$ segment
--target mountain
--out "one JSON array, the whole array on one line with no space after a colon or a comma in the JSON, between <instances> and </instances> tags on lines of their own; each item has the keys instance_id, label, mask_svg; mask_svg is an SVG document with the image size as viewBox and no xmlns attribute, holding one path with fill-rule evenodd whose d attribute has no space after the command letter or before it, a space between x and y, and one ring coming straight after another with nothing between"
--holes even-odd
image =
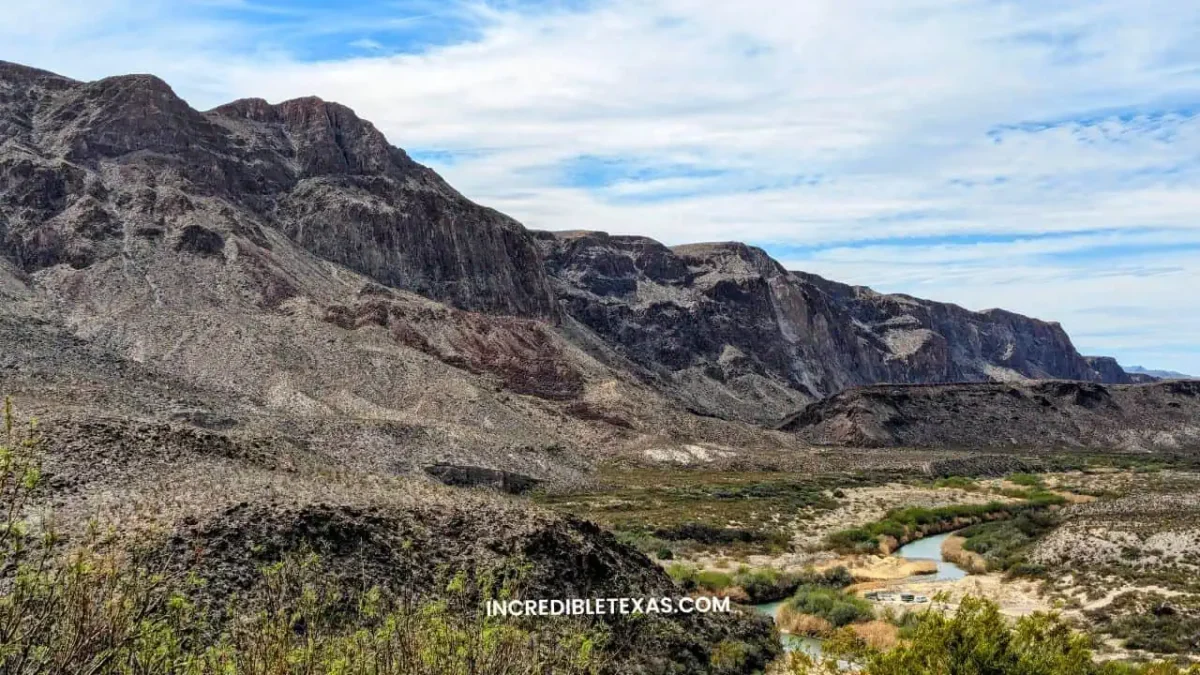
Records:
<instances>
[{"instance_id":1,"label":"mountain","mask_svg":"<svg viewBox=\"0 0 1200 675\"><path fill-rule=\"evenodd\" d=\"M245 98L205 112L194 110L157 77L136 74L83 83L25 66L0 62L0 335L5 336L3 385L47 416L96 417L114 435L125 427L111 418L189 425L287 460L403 474L486 475L442 466L483 468L554 481L579 480L597 458L670 456L677 449L712 458L753 450L785 457L803 441L772 430L782 417L848 388L874 384L1009 381L1049 378L1118 383L1130 381L1117 364L1081 357L1060 325L1000 310L973 312L956 306L841 284L784 268L759 249L734 242L667 247L650 239L591 232L531 232L503 214L471 202L344 106L310 97L277 103Z\"/></svg>"},{"instance_id":2,"label":"mountain","mask_svg":"<svg viewBox=\"0 0 1200 675\"><path fill-rule=\"evenodd\" d=\"M1184 374L1176 371L1152 369L1147 369L1141 366L1130 366L1125 368L1125 372L1149 376L1161 379L1196 379L1195 376Z\"/></svg>"},{"instance_id":3,"label":"mountain","mask_svg":"<svg viewBox=\"0 0 1200 675\"><path fill-rule=\"evenodd\" d=\"M538 242L563 312L601 338L606 344L662 382L662 387L694 409L710 415L761 422L778 419L799 404L858 385L881 383L965 382L1051 378L1120 383L1131 381L1115 362L1102 363L1079 356L1062 326L1000 310L972 312L961 307L832 282L815 275L786 270L760 249L738 243L695 244L668 248L650 239L591 232L538 233Z\"/></svg>"},{"instance_id":4,"label":"mountain","mask_svg":"<svg viewBox=\"0 0 1200 675\"><path fill-rule=\"evenodd\" d=\"M927 447L989 449L1038 448L1048 450L1094 449L1171 454L1182 452L1193 456L1200 443L1200 382L1174 381L1127 385L1110 385L1073 381L1039 381L1015 383L981 383L950 385L876 385L853 389L816 402L783 422L779 427L815 444L860 447Z\"/></svg>"},{"instance_id":5,"label":"mountain","mask_svg":"<svg viewBox=\"0 0 1200 675\"><path fill-rule=\"evenodd\" d=\"M262 593L259 569L289 553L313 551L348 590L379 583L399 593L439 595L447 569L506 579L529 567L514 588L530 597L621 597L670 592L675 584L659 566L597 527L498 495L443 486L439 472L491 481L485 467L511 472L514 484L577 481L595 457L643 438L649 425L672 429L680 438L781 445L761 429L693 417L653 389L587 355L560 332L561 316L532 236L513 220L469 201L342 106L310 98L274 105L242 100L205 113L193 110L157 78L137 74L84 83L14 64L0 63L0 385L22 415L35 415L47 443L45 499L68 538L79 534L92 514L118 526L122 544L175 566L195 555L218 608L232 591L250 599ZM639 623L596 617L618 672L711 672L712 651L727 640L746 649L746 668L763 668L780 650L768 619L739 614L653 617Z\"/></svg>"}]
</instances>

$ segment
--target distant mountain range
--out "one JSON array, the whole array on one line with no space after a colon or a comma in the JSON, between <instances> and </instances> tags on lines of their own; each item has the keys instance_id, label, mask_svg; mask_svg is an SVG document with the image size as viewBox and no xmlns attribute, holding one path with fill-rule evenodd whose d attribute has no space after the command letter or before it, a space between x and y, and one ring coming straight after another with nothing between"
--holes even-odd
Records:
<instances>
[{"instance_id":1,"label":"distant mountain range","mask_svg":"<svg viewBox=\"0 0 1200 675\"><path fill-rule=\"evenodd\" d=\"M1189 375L1175 371L1155 369L1148 369L1141 366L1129 366L1123 368L1127 373L1148 375L1154 377L1162 379L1197 379L1196 376Z\"/></svg>"}]
</instances>

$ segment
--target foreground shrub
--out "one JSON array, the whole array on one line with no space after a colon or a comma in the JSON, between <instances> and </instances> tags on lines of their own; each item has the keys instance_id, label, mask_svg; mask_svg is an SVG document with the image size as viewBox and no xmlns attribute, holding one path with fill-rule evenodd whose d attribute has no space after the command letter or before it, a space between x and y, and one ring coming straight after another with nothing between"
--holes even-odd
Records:
<instances>
[{"instance_id":1,"label":"foreground shrub","mask_svg":"<svg viewBox=\"0 0 1200 675\"><path fill-rule=\"evenodd\" d=\"M599 670L604 636L567 621L536 634L504 619L489 619L469 607L466 575L453 575L445 589L446 600L408 600L385 596L376 588L353 600L323 575L319 560L312 555L289 557L264 570L262 599L254 605L233 602L223 621L197 610L187 595L198 580L154 574L108 549L96 526L68 551L46 519L33 517L34 497L40 492L42 443L33 424L19 429L6 401L3 442L0 451L0 671L7 675L534 675L561 673L581 675Z\"/></svg>"},{"instance_id":2,"label":"foreground shrub","mask_svg":"<svg viewBox=\"0 0 1200 675\"><path fill-rule=\"evenodd\" d=\"M1038 613L1024 617L1011 624L1001 615L997 606L989 601L969 597L964 599L955 613L948 616L934 610L920 612L911 619L914 624L905 639L892 648L882 649L873 646L849 628L839 631L824 643L825 660L818 662L802 654L791 653L772 669L774 675L835 675L848 665L866 675L1200 675L1200 665L1189 670L1167 663L1132 665L1112 663L1099 664L1093 660L1087 637L1070 629L1057 615Z\"/></svg>"}]
</instances>

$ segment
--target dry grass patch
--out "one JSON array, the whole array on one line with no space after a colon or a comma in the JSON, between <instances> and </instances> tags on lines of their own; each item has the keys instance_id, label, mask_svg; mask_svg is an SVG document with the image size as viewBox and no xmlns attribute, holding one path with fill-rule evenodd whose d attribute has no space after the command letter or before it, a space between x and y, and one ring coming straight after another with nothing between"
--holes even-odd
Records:
<instances>
[{"instance_id":1,"label":"dry grass patch","mask_svg":"<svg viewBox=\"0 0 1200 675\"><path fill-rule=\"evenodd\" d=\"M785 603L778 611L776 615L776 623L781 631L790 634L817 637L826 636L832 632L833 626L829 621L817 616L796 611Z\"/></svg>"},{"instance_id":2,"label":"dry grass patch","mask_svg":"<svg viewBox=\"0 0 1200 675\"><path fill-rule=\"evenodd\" d=\"M985 574L987 570L987 561L982 555L965 549L966 538L957 536L950 536L945 539L941 546L941 552L944 559L957 565L971 574Z\"/></svg>"},{"instance_id":3,"label":"dry grass patch","mask_svg":"<svg viewBox=\"0 0 1200 675\"><path fill-rule=\"evenodd\" d=\"M899 644L899 628L891 623L879 620L874 620L865 623L853 624L849 627L857 637L870 647L881 650L888 650Z\"/></svg>"}]
</instances>

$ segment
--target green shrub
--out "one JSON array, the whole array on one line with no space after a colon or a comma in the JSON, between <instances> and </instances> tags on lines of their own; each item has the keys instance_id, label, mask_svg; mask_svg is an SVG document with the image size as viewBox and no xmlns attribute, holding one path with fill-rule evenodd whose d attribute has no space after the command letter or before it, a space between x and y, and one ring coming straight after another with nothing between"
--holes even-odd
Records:
<instances>
[{"instance_id":1,"label":"green shrub","mask_svg":"<svg viewBox=\"0 0 1200 675\"><path fill-rule=\"evenodd\" d=\"M1038 475L1027 473L1016 473L1008 476L1007 480L1012 483L1027 487L1043 487L1043 479Z\"/></svg>"},{"instance_id":2,"label":"green shrub","mask_svg":"<svg viewBox=\"0 0 1200 675\"><path fill-rule=\"evenodd\" d=\"M937 530L947 524L961 519L980 520L1013 516L1028 511L1065 503L1065 499L1058 495L1042 491L1030 491L1023 495L1025 501L1018 503L989 502L982 504L958 504L932 508L920 507L908 507L889 511L883 519L863 526L835 532L827 536L826 543L832 549L848 553L877 552L881 538L887 536L903 542Z\"/></svg>"},{"instance_id":3,"label":"green shrub","mask_svg":"<svg viewBox=\"0 0 1200 675\"><path fill-rule=\"evenodd\" d=\"M1011 623L1001 615L997 606L990 601L969 597L964 599L952 616L936 611L913 612L905 616L902 630L905 640L893 648L882 650L872 648L847 630L839 631L823 643L825 659L817 663L802 655L790 655L777 671L783 675L830 675L846 671L838 664L848 662L854 670L865 675L944 675L948 674L1031 675L1200 675L1200 665L1187 669L1167 663L1138 664L1102 663L1094 662L1087 636L1074 631L1055 614L1036 613Z\"/></svg>"},{"instance_id":4,"label":"green shrub","mask_svg":"<svg viewBox=\"0 0 1200 675\"><path fill-rule=\"evenodd\" d=\"M666 570L669 576L678 584L682 586L687 587L694 584L696 572L695 568L684 563L672 563Z\"/></svg>"},{"instance_id":5,"label":"green shrub","mask_svg":"<svg viewBox=\"0 0 1200 675\"><path fill-rule=\"evenodd\" d=\"M1042 510L1027 510L1008 520L981 523L963 529L958 534L966 539L964 549L982 555L987 563L989 570L1006 570L1014 574L1037 576L1039 572L1038 567L1024 563L1026 555L1036 541L1058 525L1057 514Z\"/></svg>"},{"instance_id":6,"label":"green shrub","mask_svg":"<svg viewBox=\"0 0 1200 675\"><path fill-rule=\"evenodd\" d=\"M40 489L43 443L34 426L16 426L9 401L5 402L4 437L0 446L0 632L0 674L13 675L545 675L552 673L592 674L605 667L600 652L606 635L572 622L540 627L537 634L510 620L467 610L465 575L454 575L446 588L450 600L406 601L372 590L360 597L347 617L342 589L325 575L316 556L291 556L262 571L264 592L258 605L232 603L227 621L217 625L187 597L194 581L166 576L123 564L120 557L105 550L97 527L68 551L53 531L41 530L24 518Z\"/></svg>"},{"instance_id":7,"label":"green shrub","mask_svg":"<svg viewBox=\"0 0 1200 675\"><path fill-rule=\"evenodd\" d=\"M836 627L840 627L856 622L870 620L873 616L872 606L869 602L858 597L832 588L816 586L801 586L787 603L796 612L820 617Z\"/></svg>"},{"instance_id":8,"label":"green shrub","mask_svg":"<svg viewBox=\"0 0 1200 675\"><path fill-rule=\"evenodd\" d=\"M785 573L773 568L760 568L752 570L743 566L733 578L733 585L740 587L745 590L750 602L756 604L771 602L789 597L804 580L806 575L800 575Z\"/></svg>"},{"instance_id":9,"label":"green shrub","mask_svg":"<svg viewBox=\"0 0 1200 675\"><path fill-rule=\"evenodd\" d=\"M710 591L719 591L727 588L731 586L733 582L733 578L730 574L722 572L709 570L703 570L696 573L694 578L696 585Z\"/></svg>"}]
</instances>

